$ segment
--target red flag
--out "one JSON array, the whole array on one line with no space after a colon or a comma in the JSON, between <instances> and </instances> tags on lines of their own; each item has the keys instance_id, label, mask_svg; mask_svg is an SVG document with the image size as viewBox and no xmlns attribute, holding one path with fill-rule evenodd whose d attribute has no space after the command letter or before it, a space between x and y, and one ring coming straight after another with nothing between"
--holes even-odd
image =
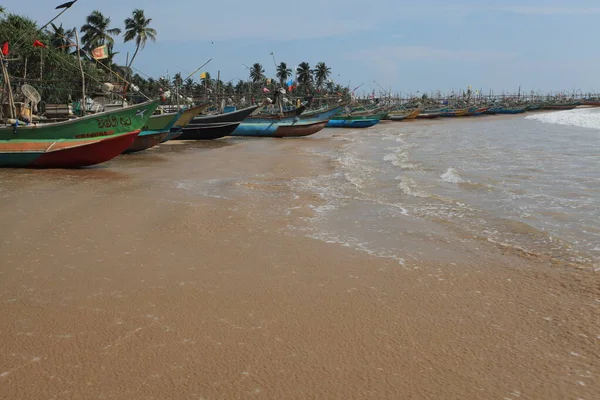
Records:
<instances>
[{"instance_id":1,"label":"red flag","mask_svg":"<svg viewBox=\"0 0 600 400\"><path fill-rule=\"evenodd\" d=\"M5 42L2 47L2 54L5 56L7 56L9 52L9 43L7 42Z\"/></svg>"},{"instance_id":2,"label":"red flag","mask_svg":"<svg viewBox=\"0 0 600 400\"><path fill-rule=\"evenodd\" d=\"M40 47L47 48L47 46L43 44L43 43L38 40L34 40L33 45L35 47Z\"/></svg>"}]
</instances>

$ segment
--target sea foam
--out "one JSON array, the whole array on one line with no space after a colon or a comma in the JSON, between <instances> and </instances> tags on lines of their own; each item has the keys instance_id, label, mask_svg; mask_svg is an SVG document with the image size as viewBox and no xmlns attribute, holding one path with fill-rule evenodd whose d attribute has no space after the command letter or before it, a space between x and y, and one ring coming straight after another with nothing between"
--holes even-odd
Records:
<instances>
[{"instance_id":1,"label":"sea foam","mask_svg":"<svg viewBox=\"0 0 600 400\"><path fill-rule=\"evenodd\" d=\"M463 178L462 178L457 170L451 167L445 172L445 173L440 176L441 179L446 182L451 183L460 183L464 182Z\"/></svg>"},{"instance_id":2,"label":"sea foam","mask_svg":"<svg viewBox=\"0 0 600 400\"><path fill-rule=\"evenodd\" d=\"M526 119L551 124L565 125L581 127L585 128L600 129L600 113L598 109L574 109L576 110L571 110L548 113L534 114L526 117Z\"/></svg>"}]
</instances>

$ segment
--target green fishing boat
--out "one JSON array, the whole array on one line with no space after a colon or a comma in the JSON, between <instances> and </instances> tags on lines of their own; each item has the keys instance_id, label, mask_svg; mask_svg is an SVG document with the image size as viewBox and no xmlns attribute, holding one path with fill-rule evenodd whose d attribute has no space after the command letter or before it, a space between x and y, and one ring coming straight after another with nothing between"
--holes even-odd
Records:
<instances>
[{"instance_id":1,"label":"green fishing boat","mask_svg":"<svg viewBox=\"0 0 600 400\"><path fill-rule=\"evenodd\" d=\"M159 99L115 110L85 116L60 122L28 124L16 119L10 119L8 124L0 125L0 167L62 168L88 166L107 161L115 157L132 144L159 104Z\"/></svg>"}]
</instances>

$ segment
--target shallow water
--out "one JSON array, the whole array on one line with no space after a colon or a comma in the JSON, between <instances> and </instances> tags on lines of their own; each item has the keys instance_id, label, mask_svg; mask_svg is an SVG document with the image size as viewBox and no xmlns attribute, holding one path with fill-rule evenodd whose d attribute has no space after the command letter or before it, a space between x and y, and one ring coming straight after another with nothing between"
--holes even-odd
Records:
<instances>
[{"instance_id":1,"label":"shallow water","mask_svg":"<svg viewBox=\"0 0 600 400\"><path fill-rule=\"evenodd\" d=\"M404 235L434 237L442 241L481 239L570 262L598 267L600 262L600 110L583 110L535 114L524 117L483 116L476 119L441 119L427 124L419 121L399 123L387 122L367 130L335 131L332 138L340 145L307 150L329 158L334 166L334 173L295 182L297 189L311 189L325 201L316 208L318 216L310 219L311 235L322 240L336 242L402 261L407 250L402 244ZM422 222L417 232L405 230L407 218Z\"/></svg>"}]
</instances>

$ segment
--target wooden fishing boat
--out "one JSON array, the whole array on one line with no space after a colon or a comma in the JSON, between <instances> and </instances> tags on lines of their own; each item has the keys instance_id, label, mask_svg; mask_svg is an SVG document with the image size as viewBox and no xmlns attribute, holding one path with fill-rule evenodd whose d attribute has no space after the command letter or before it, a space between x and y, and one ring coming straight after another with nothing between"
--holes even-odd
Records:
<instances>
[{"instance_id":1,"label":"wooden fishing boat","mask_svg":"<svg viewBox=\"0 0 600 400\"><path fill-rule=\"evenodd\" d=\"M583 105L596 107L600 107L600 100L586 99L588 100L583 100L581 104Z\"/></svg>"},{"instance_id":2,"label":"wooden fishing boat","mask_svg":"<svg viewBox=\"0 0 600 400\"><path fill-rule=\"evenodd\" d=\"M481 108L476 108L472 115L475 116L486 114L484 113L490 108L488 107L479 107Z\"/></svg>"},{"instance_id":3,"label":"wooden fishing boat","mask_svg":"<svg viewBox=\"0 0 600 400\"><path fill-rule=\"evenodd\" d=\"M580 105L579 101L574 103L553 103L555 104L550 103L545 105L543 109L554 110L570 110L574 109Z\"/></svg>"},{"instance_id":4,"label":"wooden fishing boat","mask_svg":"<svg viewBox=\"0 0 600 400\"><path fill-rule=\"evenodd\" d=\"M134 142L140 131L159 104L157 100L123 108L76 118L60 122L33 124L26 124L19 122L9 125L0 126L0 167L60 168L70 168L94 165L110 160L120 154Z\"/></svg>"},{"instance_id":5,"label":"wooden fishing boat","mask_svg":"<svg viewBox=\"0 0 600 400\"><path fill-rule=\"evenodd\" d=\"M367 128L373 126L377 124L381 121L381 118L365 116L336 116L331 118L325 127L344 128Z\"/></svg>"},{"instance_id":6,"label":"wooden fishing boat","mask_svg":"<svg viewBox=\"0 0 600 400\"><path fill-rule=\"evenodd\" d=\"M432 119L441 117L444 112L443 110L425 110L418 114L416 118L419 119Z\"/></svg>"},{"instance_id":7,"label":"wooden fishing boat","mask_svg":"<svg viewBox=\"0 0 600 400\"><path fill-rule=\"evenodd\" d=\"M319 112L307 114L303 114L299 117L303 122L310 121L316 122L321 121L326 121L339 114L346 108L343 104L338 106L327 109L325 109Z\"/></svg>"},{"instance_id":8,"label":"wooden fishing boat","mask_svg":"<svg viewBox=\"0 0 600 400\"><path fill-rule=\"evenodd\" d=\"M163 143L170 140L173 140L182 135L182 129L188 125L191 121L205 110L209 105L209 103L185 109L178 119L174 124L169 133L160 143Z\"/></svg>"},{"instance_id":9,"label":"wooden fishing boat","mask_svg":"<svg viewBox=\"0 0 600 400\"><path fill-rule=\"evenodd\" d=\"M323 121L319 121L313 122L311 121L298 124L284 124L280 125L272 136L281 138L286 137L299 137L308 136L316 133L322 130L328 124L328 120Z\"/></svg>"},{"instance_id":10,"label":"wooden fishing boat","mask_svg":"<svg viewBox=\"0 0 600 400\"><path fill-rule=\"evenodd\" d=\"M391 121L396 121L409 120L417 118L421 111L420 109L415 109L415 110L393 111L389 113L388 114L386 119L393 120Z\"/></svg>"},{"instance_id":11,"label":"wooden fishing boat","mask_svg":"<svg viewBox=\"0 0 600 400\"><path fill-rule=\"evenodd\" d=\"M332 119L327 123L326 127L331 128L366 128L371 127L379 123L381 121L378 119L373 119L365 118L363 119Z\"/></svg>"},{"instance_id":12,"label":"wooden fishing boat","mask_svg":"<svg viewBox=\"0 0 600 400\"><path fill-rule=\"evenodd\" d=\"M515 107L509 108L503 107L499 107L495 109L495 113L498 114L518 114L526 112L527 107L522 106L524 107Z\"/></svg>"},{"instance_id":13,"label":"wooden fishing boat","mask_svg":"<svg viewBox=\"0 0 600 400\"><path fill-rule=\"evenodd\" d=\"M254 112L258 109L258 106L252 106L236 111L227 113L212 115L199 116L195 118L186 126L182 128L182 134L175 139L184 140L213 140L227 136L234 132L241 123Z\"/></svg>"},{"instance_id":14,"label":"wooden fishing boat","mask_svg":"<svg viewBox=\"0 0 600 400\"><path fill-rule=\"evenodd\" d=\"M145 126L144 126L132 145L123 152L125 153L132 153L142 151L153 147L163 142L167 138L175 124L177 122L184 110L183 109L174 113L156 114L151 116Z\"/></svg>"},{"instance_id":15,"label":"wooden fishing boat","mask_svg":"<svg viewBox=\"0 0 600 400\"><path fill-rule=\"evenodd\" d=\"M328 121L303 121L298 117L289 117L279 119L281 120L265 119L261 120L256 118L252 119L248 118L241 123L231 134L231 136L269 137L295 137L311 135L319 131L325 127Z\"/></svg>"},{"instance_id":16,"label":"wooden fishing boat","mask_svg":"<svg viewBox=\"0 0 600 400\"><path fill-rule=\"evenodd\" d=\"M541 103L534 103L528 105L526 111L535 111L540 110L545 106Z\"/></svg>"},{"instance_id":17,"label":"wooden fishing boat","mask_svg":"<svg viewBox=\"0 0 600 400\"><path fill-rule=\"evenodd\" d=\"M458 117L463 116L469 113L470 108L463 108L461 109L449 109L444 111L441 116L444 117Z\"/></svg>"}]
</instances>

